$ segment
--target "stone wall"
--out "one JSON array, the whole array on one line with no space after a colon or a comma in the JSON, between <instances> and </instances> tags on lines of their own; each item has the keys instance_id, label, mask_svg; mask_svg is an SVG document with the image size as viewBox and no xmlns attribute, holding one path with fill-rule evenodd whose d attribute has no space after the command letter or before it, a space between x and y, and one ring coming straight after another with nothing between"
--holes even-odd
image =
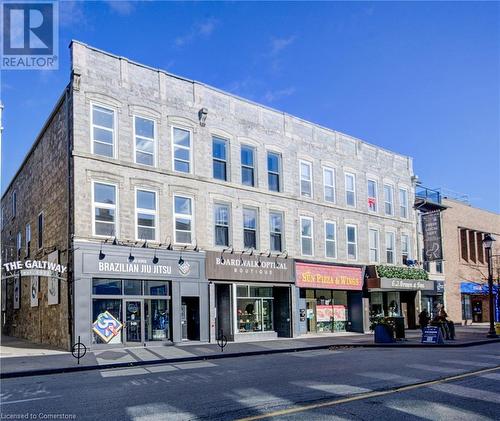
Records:
<instances>
[{"instance_id":1,"label":"stone wall","mask_svg":"<svg viewBox=\"0 0 500 421\"><path fill-rule=\"evenodd\" d=\"M1 204L3 216L2 235L2 263L19 260L23 261L27 259L47 260L47 255L54 250L59 250L59 262L67 266L68 248L68 143L68 109L70 103L63 94L21 167L3 196ZM6 334L67 349L69 344L68 303L67 281L60 282L59 297L59 304L49 306L47 298L48 279L44 277L39 279L40 291L38 306L31 307L30 295L31 277L21 277L21 300L19 309L13 309L13 278L7 280L5 323L1 332ZM42 248L38 248L38 216L42 211L44 220ZM31 225L31 248L28 256L26 245L26 224ZM17 255L16 236L19 231L22 237L22 246L19 259ZM17 196L17 213L13 215L12 199L14 190ZM3 269L2 276L7 275Z\"/></svg>"}]
</instances>

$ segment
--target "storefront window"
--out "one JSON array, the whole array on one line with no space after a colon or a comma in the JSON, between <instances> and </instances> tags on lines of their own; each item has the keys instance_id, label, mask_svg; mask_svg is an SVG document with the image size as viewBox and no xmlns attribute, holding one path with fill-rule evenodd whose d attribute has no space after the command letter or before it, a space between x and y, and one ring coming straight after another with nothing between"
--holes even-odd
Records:
<instances>
[{"instance_id":1,"label":"storefront window","mask_svg":"<svg viewBox=\"0 0 500 421\"><path fill-rule=\"evenodd\" d=\"M242 333L246 332L273 331L273 292L272 288L266 287L237 286L237 309L238 331Z\"/></svg>"},{"instance_id":2,"label":"storefront window","mask_svg":"<svg viewBox=\"0 0 500 421\"><path fill-rule=\"evenodd\" d=\"M107 311L115 318L122 323L122 299L93 299L93 304L92 308L93 312L92 317L92 322L97 320L98 315ZM122 343L122 330L107 343L111 344ZM106 343L94 332L92 334L94 344Z\"/></svg>"},{"instance_id":3,"label":"storefront window","mask_svg":"<svg viewBox=\"0 0 500 421\"><path fill-rule=\"evenodd\" d=\"M93 287L92 292L96 295L122 295L122 289L121 280L103 279L93 279Z\"/></svg>"},{"instance_id":4,"label":"storefront window","mask_svg":"<svg viewBox=\"0 0 500 421\"><path fill-rule=\"evenodd\" d=\"M142 287L142 281L138 280L124 280L124 294L127 295L142 295L142 290L141 285Z\"/></svg>"},{"instance_id":5,"label":"storefront window","mask_svg":"<svg viewBox=\"0 0 500 421\"><path fill-rule=\"evenodd\" d=\"M170 325L169 315L168 300L162 299L147 299L144 301L145 321L145 325L146 341L162 341L167 339L170 337L169 332L169 323Z\"/></svg>"},{"instance_id":6,"label":"storefront window","mask_svg":"<svg viewBox=\"0 0 500 421\"><path fill-rule=\"evenodd\" d=\"M391 317L395 316L399 316L401 315L400 308L400 299L399 292L388 292L387 294L388 312L388 316Z\"/></svg>"},{"instance_id":7,"label":"storefront window","mask_svg":"<svg viewBox=\"0 0 500 421\"><path fill-rule=\"evenodd\" d=\"M383 293L381 292L373 292L371 293L370 302L370 311L371 315L375 316L384 315L383 302Z\"/></svg>"},{"instance_id":8,"label":"storefront window","mask_svg":"<svg viewBox=\"0 0 500 421\"><path fill-rule=\"evenodd\" d=\"M347 330L348 311L347 310L347 291L319 290L315 290L316 302L315 310L313 316L316 320L316 332L321 333L326 333L343 332Z\"/></svg>"},{"instance_id":9,"label":"storefront window","mask_svg":"<svg viewBox=\"0 0 500 421\"><path fill-rule=\"evenodd\" d=\"M168 282L164 281L144 281L144 295L152 295L157 296L155 295L167 296L169 295Z\"/></svg>"}]
</instances>

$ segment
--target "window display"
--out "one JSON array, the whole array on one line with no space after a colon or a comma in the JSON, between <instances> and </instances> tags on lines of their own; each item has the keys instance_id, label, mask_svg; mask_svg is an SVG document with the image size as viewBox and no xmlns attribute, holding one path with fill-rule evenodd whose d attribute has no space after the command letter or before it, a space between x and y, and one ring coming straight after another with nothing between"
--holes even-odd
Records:
<instances>
[{"instance_id":1,"label":"window display","mask_svg":"<svg viewBox=\"0 0 500 421\"><path fill-rule=\"evenodd\" d=\"M273 331L273 305L272 288L266 287L237 286L237 309L238 331L243 333L246 332Z\"/></svg>"}]
</instances>

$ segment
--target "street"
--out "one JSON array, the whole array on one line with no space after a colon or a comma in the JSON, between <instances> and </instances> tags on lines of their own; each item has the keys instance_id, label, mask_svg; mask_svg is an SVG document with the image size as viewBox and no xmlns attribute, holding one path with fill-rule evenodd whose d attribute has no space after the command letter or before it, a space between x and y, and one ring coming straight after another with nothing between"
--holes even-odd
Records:
<instances>
[{"instance_id":1,"label":"street","mask_svg":"<svg viewBox=\"0 0 500 421\"><path fill-rule=\"evenodd\" d=\"M1 397L2 419L26 416L30 419L127 420L176 420L199 419L222 420L251 419L352 419L420 419L487 420L499 419L500 409L500 343L474 347L446 349L348 348L290 353L174 364L170 364L9 379L2 381ZM457 376L449 381L436 380Z\"/></svg>"}]
</instances>

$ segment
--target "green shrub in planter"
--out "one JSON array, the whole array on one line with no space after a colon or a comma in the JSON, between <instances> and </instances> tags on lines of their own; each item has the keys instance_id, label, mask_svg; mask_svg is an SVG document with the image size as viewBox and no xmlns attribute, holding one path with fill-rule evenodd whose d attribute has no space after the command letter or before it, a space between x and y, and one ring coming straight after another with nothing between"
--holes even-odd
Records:
<instances>
[{"instance_id":1,"label":"green shrub in planter","mask_svg":"<svg viewBox=\"0 0 500 421\"><path fill-rule=\"evenodd\" d=\"M428 275L426 271L420 268L406 267L391 266L383 265L376 266L377 272L379 278L392 278L403 279L424 280L428 280Z\"/></svg>"}]
</instances>

